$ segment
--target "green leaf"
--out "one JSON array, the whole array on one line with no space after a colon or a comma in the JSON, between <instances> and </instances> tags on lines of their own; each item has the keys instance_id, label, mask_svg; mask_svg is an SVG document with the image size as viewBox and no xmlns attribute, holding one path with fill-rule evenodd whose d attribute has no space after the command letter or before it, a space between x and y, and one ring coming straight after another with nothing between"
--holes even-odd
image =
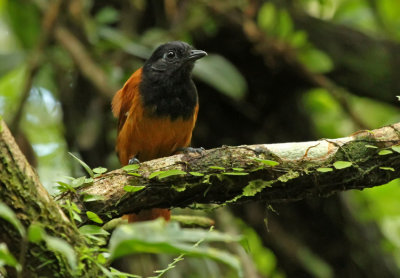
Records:
<instances>
[{"instance_id":1,"label":"green leaf","mask_svg":"<svg viewBox=\"0 0 400 278\"><path fill-rule=\"evenodd\" d=\"M139 191L145 188L145 186L135 186L127 185L122 188L127 192L130 192L131 193Z\"/></svg>"},{"instance_id":2,"label":"green leaf","mask_svg":"<svg viewBox=\"0 0 400 278\"><path fill-rule=\"evenodd\" d=\"M190 172L188 173L194 176L204 176L204 174L199 172Z\"/></svg>"},{"instance_id":3,"label":"green leaf","mask_svg":"<svg viewBox=\"0 0 400 278\"><path fill-rule=\"evenodd\" d=\"M85 225L81 227L80 226L79 230L82 234L87 235L109 235L109 232L108 232L101 227L100 226L92 225Z\"/></svg>"},{"instance_id":4,"label":"green leaf","mask_svg":"<svg viewBox=\"0 0 400 278\"><path fill-rule=\"evenodd\" d=\"M264 188L269 187L270 187L273 182L271 181L266 181L259 179L251 181L243 188L243 190L242 196L254 196L258 193L262 191Z\"/></svg>"},{"instance_id":5,"label":"green leaf","mask_svg":"<svg viewBox=\"0 0 400 278\"><path fill-rule=\"evenodd\" d=\"M244 169L242 168L232 168L232 170L242 172L240 171L244 171Z\"/></svg>"},{"instance_id":6,"label":"green leaf","mask_svg":"<svg viewBox=\"0 0 400 278\"><path fill-rule=\"evenodd\" d=\"M81 186L85 183L86 179L87 178L83 176L72 180L71 185L73 188L77 188Z\"/></svg>"},{"instance_id":7,"label":"green leaf","mask_svg":"<svg viewBox=\"0 0 400 278\"><path fill-rule=\"evenodd\" d=\"M216 166L209 166L210 169L221 170L225 170L225 168L224 167Z\"/></svg>"},{"instance_id":8,"label":"green leaf","mask_svg":"<svg viewBox=\"0 0 400 278\"><path fill-rule=\"evenodd\" d=\"M160 179L166 178L171 176L180 175L186 175L186 172L183 171L179 169L171 169L173 170L169 170L162 172L164 173L159 174L158 177Z\"/></svg>"},{"instance_id":9,"label":"green leaf","mask_svg":"<svg viewBox=\"0 0 400 278\"><path fill-rule=\"evenodd\" d=\"M393 151L398 152L396 153L400 153L400 145L396 145L391 147Z\"/></svg>"},{"instance_id":10,"label":"green leaf","mask_svg":"<svg viewBox=\"0 0 400 278\"><path fill-rule=\"evenodd\" d=\"M285 183L291 180L298 178L300 175L301 174L297 171L296 171L291 170L286 173L278 177L278 181Z\"/></svg>"},{"instance_id":11,"label":"green leaf","mask_svg":"<svg viewBox=\"0 0 400 278\"><path fill-rule=\"evenodd\" d=\"M224 263L233 268L241 275L241 266L239 261L235 256L223 251L209 247L197 246L199 242L204 241L209 242L213 241L218 242L230 242L239 240L239 238L218 232L214 231L207 231L200 229L184 229L179 227L178 223L174 222L170 222L166 223L163 219L159 219L152 221L140 222L126 225L122 225L116 228L111 237L109 246L110 246L111 261L128 254L141 253L158 253L181 254L190 256L203 257L215 260Z\"/></svg>"},{"instance_id":12,"label":"green leaf","mask_svg":"<svg viewBox=\"0 0 400 278\"><path fill-rule=\"evenodd\" d=\"M272 167L279 165L281 163L271 160L261 160L262 163Z\"/></svg>"},{"instance_id":13,"label":"green leaf","mask_svg":"<svg viewBox=\"0 0 400 278\"><path fill-rule=\"evenodd\" d=\"M89 219L94 222L100 224L104 223L103 222L103 220L95 213L91 211L87 211L86 214L88 218Z\"/></svg>"},{"instance_id":14,"label":"green leaf","mask_svg":"<svg viewBox=\"0 0 400 278\"><path fill-rule=\"evenodd\" d=\"M72 212L73 219L79 222L82 222L82 218L81 217L77 212L73 211Z\"/></svg>"},{"instance_id":15,"label":"green leaf","mask_svg":"<svg viewBox=\"0 0 400 278\"><path fill-rule=\"evenodd\" d=\"M154 172L149 175L149 179L151 179L155 177L156 177L164 172L165 171L156 171Z\"/></svg>"},{"instance_id":16,"label":"green leaf","mask_svg":"<svg viewBox=\"0 0 400 278\"><path fill-rule=\"evenodd\" d=\"M76 192L74 188L69 184L64 182L59 181L56 183L60 186L56 187L62 192L66 192L70 191L72 192Z\"/></svg>"},{"instance_id":17,"label":"green leaf","mask_svg":"<svg viewBox=\"0 0 400 278\"><path fill-rule=\"evenodd\" d=\"M105 199L105 197L100 195L84 194L83 197L83 201L86 202L90 202L94 201L103 200Z\"/></svg>"},{"instance_id":18,"label":"green leaf","mask_svg":"<svg viewBox=\"0 0 400 278\"><path fill-rule=\"evenodd\" d=\"M376 149L379 147L372 145L367 145L369 144L365 145L366 148L371 148Z\"/></svg>"},{"instance_id":19,"label":"green leaf","mask_svg":"<svg viewBox=\"0 0 400 278\"><path fill-rule=\"evenodd\" d=\"M105 253L100 253L99 255L98 253L97 260L100 264L105 265L107 262L107 260L104 254Z\"/></svg>"},{"instance_id":20,"label":"green leaf","mask_svg":"<svg viewBox=\"0 0 400 278\"><path fill-rule=\"evenodd\" d=\"M378 152L378 155L388 155L394 153L390 150L382 150Z\"/></svg>"},{"instance_id":21,"label":"green leaf","mask_svg":"<svg viewBox=\"0 0 400 278\"><path fill-rule=\"evenodd\" d=\"M17 217L13 210L10 209L7 205L0 201L0 218L1 218L13 225L18 231L22 237L24 237L26 232L25 229Z\"/></svg>"},{"instance_id":22,"label":"green leaf","mask_svg":"<svg viewBox=\"0 0 400 278\"><path fill-rule=\"evenodd\" d=\"M289 40L290 45L294 47L295 48L299 48L307 45L308 41L307 35L308 36L307 32L303 31L294 31L292 35L288 38Z\"/></svg>"},{"instance_id":23,"label":"green leaf","mask_svg":"<svg viewBox=\"0 0 400 278\"><path fill-rule=\"evenodd\" d=\"M226 175L237 176L242 176L247 175L250 173L244 172L225 172L222 174Z\"/></svg>"},{"instance_id":24,"label":"green leaf","mask_svg":"<svg viewBox=\"0 0 400 278\"><path fill-rule=\"evenodd\" d=\"M211 54L196 62L193 72L194 76L213 87L222 93L236 100L240 100L243 99L247 90L247 85L246 81L240 72L236 68L233 64L223 57L215 54Z\"/></svg>"},{"instance_id":25,"label":"green leaf","mask_svg":"<svg viewBox=\"0 0 400 278\"><path fill-rule=\"evenodd\" d=\"M293 22L289 14L286 10L281 9L279 12L279 19L277 28L278 34L279 37L285 40L288 40L291 36L293 32Z\"/></svg>"},{"instance_id":26,"label":"green leaf","mask_svg":"<svg viewBox=\"0 0 400 278\"><path fill-rule=\"evenodd\" d=\"M139 169L140 165L138 164L129 164L131 165L127 165L121 168L122 169L127 172L131 171L135 171L135 170Z\"/></svg>"},{"instance_id":27,"label":"green leaf","mask_svg":"<svg viewBox=\"0 0 400 278\"><path fill-rule=\"evenodd\" d=\"M94 168L93 171L94 173L98 174L102 174L106 172L107 172L107 168L101 167L96 167L98 168Z\"/></svg>"},{"instance_id":28,"label":"green leaf","mask_svg":"<svg viewBox=\"0 0 400 278\"><path fill-rule=\"evenodd\" d=\"M38 42L40 36L41 30L41 15L40 10L33 2L19 1L6 1L4 12L7 16L7 26L9 26L11 30L10 31L18 40L23 49L28 50L33 49Z\"/></svg>"},{"instance_id":29,"label":"green leaf","mask_svg":"<svg viewBox=\"0 0 400 278\"><path fill-rule=\"evenodd\" d=\"M28 238L30 242L34 243L38 243L43 240L46 234L40 225L33 223L29 226L28 231Z\"/></svg>"},{"instance_id":30,"label":"green leaf","mask_svg":"<svg viewBox=\"0 0 400 278\"><path fill-rule=\"evenodd\" d=\"M62 254L67 260L72 270L75 270L77 267L77 260L75 251L68 242L63 239L47 235L44 238L48 248L53 251Z\"/></svg>"},{"instance_id":31,"label":"green leaf","mask_svg":"<svg viewBox=\"0 0 400 278\"><path fill-rule=\"evenodd\" d=\"M138 173L134 172L128 172L127 174L132 176L141 177L142 175Z\"/></svg>"},{"instance_id":32,"label":"green leaf","mask_svg":"<svg viewBox=\"0 0 400 278\"><path fill-rule=\"evenodd\" d=\"M315 169L320 172L329 172L333 171L333 169L329 167L322 167Z\"/></svg>"},{"instance_id":33,"label":"green leaf","mask_svg":"<svg viewBox=\"0 0 400 278\"><path fill-rule=\"evenodd\" d=\"M17 267L18 269L19 264L18 262L12 254L10 253L6 243L1 242L3 243L0 243L0 267L5 264L6 265L13 267ZM0 274L1 275L1 271ZM3 276L0 276L1 277Z\"/></svg>"},{"instance_id":34,"label":"green leaf","mask_svg":"<svg viewBox=\"0 0 400 278\"><path fill-rule=\"evenodd\" d=\"M346 161L335 161L337 162L333 163L333 166L337 169L342 169L347 168L351 166L352 166L352 162Z\"/></svg>"},{"instance_id":35,"label":"green leaf","mask_svg":"<svg viewBox=\"0 0 400 278\"><path fill-rule=\"evenodd\" d=\"M131 274L123 272L120 271L112 267L110 267L111 272L112 276L114 276L124 278L142 278L142 276L134 275L136 274Z\"/></svg>"},{"instance_id":36,"label":"green leaf","mask_svg":"<svg viewBox=\"0 0 400 278\"><path fill-rule=\"evenodd\" d=\"M324 52L315 48L307 48L300 52L299 52L297 56L302 63L311 71L315 73L325 73L331 71L333 68L333 63L330 57Z\"/></svg>"},{"instance_id":37,"label":"green leaf","mask_svg":"<svg viewBox=\"0 0 400 278\"><path fill-rule=\"evenodd\" d=\"M276 161L263 159L256 157L249 157L249 158L262 163L269 166L273 167L279 165L280 163Z\"/></svg>"},{"instance_id":38,"label":"green leaf","mask_svg":"<svg viewBox=\"0 0 400 278\"><path fill-rule=\"evenodd\" d=\"M94 175L94 174L91 168L84 162L80 159L70 152L67 153L72 156L76 161L78 161L87 172L90 176L91 177L95 176Z\"/></svg>"},{"instance_id":39,"label":"green leaf","mask_svg":"<svg viewBox=\"0 0 400 278\"><path fill-rule=\"evenodd\" d=\"M65 205L63 205L68 211L71 217L75 220L82 222L81 216L78 214L82 212L81 211L74 202L72 202L68 200L67 199Z\"/></svg>"},{"instance_id":40,"label":"green leaf","mask_svg":"<svg viewBox=\"0 0 400 278\"><path fill-rule=\"evenodd\" d=\"M79 209L75 202L71 202L71 206L72 210L78 213L81 213L81 209Z\"/></svg>"},{"instance_id":41,"label":"green leaf","mask_svg":"<svg viewBox=\"0 0 400 278\"><path fill-rule=\"evenodd\" d=\"M277 22L278 12L274 4L270 2L267 2L262 5L258 13L258 19L257 17L258 24L262 29L268 32L272 32L275 28Z\"/></svg>"},{"instance_id":42,"label":"green leaf","mask_svg":"<svg viewBox=\"0 0 400 278\"><path fill-rule=\"evenodd\" d=\"M394 173L395 169L391 167L380 167L378 168L384 170L393 171Z\"/></svg>"},{"instance_id":43,"label":"green leaf","mask_svg":"<svg viewBox=\"0 0 400 278\"><path fill-rule=\"evenodd\" d=\"M93 177L88 177L90 178L85 178L85 180L84 184L87 185L92 184L94 180Z\"/></svg>"},{"instance_id":44,"label":"green leaf","mask_svg":"<svg viewBox=\"0 0 400 278\"><path fill-rule=\"evenodd\" d=\"M115 9L109 6L107 6L103 8L98 12L96 13L95 18L96 22L100 23L101 24L111 24L116 22L119 18L119 12Z\"/></svg>"}]
</instances>

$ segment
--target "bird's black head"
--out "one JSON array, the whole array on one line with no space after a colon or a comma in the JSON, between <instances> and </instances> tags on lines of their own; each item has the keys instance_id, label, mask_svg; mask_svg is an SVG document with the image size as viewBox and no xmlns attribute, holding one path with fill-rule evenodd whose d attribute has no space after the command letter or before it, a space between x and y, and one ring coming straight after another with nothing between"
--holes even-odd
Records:
<instances>
[{"instance_id":1,"label":"bird's black head","mask_svg":"<svg viewBox=\"0 0 400 278\"><path fill-rule=\"evenodd\" d=\"M194 48L188 44L184 42L178 41L172 41L164 44L160 46L155 50L151 56L145 63L143 69L144 74L150 74L153 78L161 77L174 78L181 79L179 78L189 77L193 68L195 61L207 55L205 51L192 49Z\"/></svg>"},{"instance_id":2,"label":"bird's black head","mask_svg":"<svg viewBox=\"0 0 400 278\"><path fill-rule=\"evenodd\" d=\"M166 116L173 120L180 117L186 119L193 116L198 99L196 87L191 79L191 74L195 61L208 54L204 51L192 49L194 48L186 43L178 41L174 41L159 46L145 63L143 67L142 77L139 89L142 98L143 104L149 114L153 116L164 117Z\"/></svg>"}]
</instances>

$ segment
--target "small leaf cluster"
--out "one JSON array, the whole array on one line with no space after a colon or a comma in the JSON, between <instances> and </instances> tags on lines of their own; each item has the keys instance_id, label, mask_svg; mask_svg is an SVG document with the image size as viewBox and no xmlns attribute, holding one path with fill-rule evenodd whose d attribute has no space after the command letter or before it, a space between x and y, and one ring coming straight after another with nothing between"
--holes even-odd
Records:
<instances>
[{"instance_id":1,"label":"small leaf cluster","mask_svg":"<svg viewBox=\"0 0 400 278\"><path fill-rule=\"evenodd\" d=\"M320 167L316 169L319 172L325 173L326 172L330 172L334 170L334 169L339 170L340 170L353 166L353 162L348 161L344 161L338 160L340 161L337 161L332 164L333 168L331 167ZM400 153L400 145L395 145L388 148L382 149L377 152L377 155L382 156L390 155L394 153L395 152ZM379 169L389 171L395 171L395 169L391 167L380 166ZM365 147L371 149L378 149L378 147L373 145L367 144L366 143Z\"/></svg>"}]
</instances>

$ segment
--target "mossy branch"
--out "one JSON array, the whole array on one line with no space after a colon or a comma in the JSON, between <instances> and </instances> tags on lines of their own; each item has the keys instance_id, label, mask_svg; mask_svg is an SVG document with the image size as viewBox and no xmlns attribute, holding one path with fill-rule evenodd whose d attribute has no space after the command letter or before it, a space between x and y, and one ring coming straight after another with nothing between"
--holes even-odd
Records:
<instances>
[{"instance_id":1,"label":"mossy branch","mask_svg":"<svg viewBox=\"0 0 400 278\"><path fill-rule=\"evenodd\" d=\"M322 139L318 141L295 143L253 145L249 146L223 147L207 150L202 155L194 154L182 154L141 163L138 169L128 171L121 169L110 172L96 178L92 184L84 188L81 193L97 196L99 200L85 203L86 209L96 212L104 220L148 208L188 207L197 204L209 204L236 203L250 201L262 201L270 203L299 200L309 196L327 196L339 191L354 189L362 189L384 184L400 176L400 150L395 146L400 144L400 123L370 131L360 131L348 137L336 139Z\"/></svg>"},{"instance_id":2,"label":"mossy branch","mask_svg":"<svg viewBox=\"0 0 400 278\"><path fill-rule=\"evenodd\" d=\"M51 197L41 184L36 173L29 164L19 149L5 123L0 118L0 202L5 204L12 209L21 223L21 229L27 231L31 224L39 225L48 235L63 239L73 246L78 256L88 247L77 229L64 214L59 206ZM27 236L21 236L11 224L0 217L0 242L6 243L14 257L19 258L22 265L22 272L17 274L14 268L7 269L9 277L77 277L77 273L82 277L96 277L99 270L97 266L87 261L83 262L84 267L80 270L73 270L65 257L56 252L50 251L48 246L43 241L36 243L29 242Z\"/></svg>"},{"instance_id":3,"label":"mossy branch","mask_svg":"<svg viewBox=\"0 0 400 278\"><path fill-rule=\"evenodd\" d=\"M118 169L95 178L93 183L81 189L81 196L89 195L96 196L97 201L81 202L86 209L96 213L104 220L146 208L161 207L186 207L198 204L209 204L236 203L250 201L262 201L270 203L298 200L310 196L326 196L339 191L371 187L384 184L400 176L400 123L370 131L360 131L349 137L297 143L270 144L230 147L226 146L205 151L202 155L194 154L173 156L146 162L139 165L134 169ZM0 200L11 208L26 229L33 223L39 223L48 234L60 237L73 244L78 254L86 246L79 233L64 215L58 205L52 199L41 185L35 173L20 152L4 122L0 122L0 138L1 180ZM27 250L24 270L25 274L38 274L59 273L61 277L69 277L73 275L65 259L49 251L44 244L29 243L24 239L9 225L0 219L0 241L6 242L16 257L20 257L22 250ZM43 265L40 269L35 269L42 261L53 261L52 264ZM93 265L88 268L94 274L97 270ZM29 244L29 248L21 248L21 243Z\"/></svg>"}]
</instances>

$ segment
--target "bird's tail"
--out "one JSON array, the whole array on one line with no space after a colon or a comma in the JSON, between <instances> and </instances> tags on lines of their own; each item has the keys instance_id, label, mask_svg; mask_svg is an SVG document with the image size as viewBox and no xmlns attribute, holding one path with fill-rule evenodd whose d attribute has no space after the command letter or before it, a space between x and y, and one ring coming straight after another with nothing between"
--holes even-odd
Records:
<instances>
[{"instance_id":1,"label":"bird's tail","mask_svg":"<svg viewBox=\"0 0 400 278\"><path fill-rule=\"evenodd\" d=\"M166 221L170 221L171 213L169 209L152 208L154 209L149 209L141 210L139 213L135 214L128 214L123 216L123 219L127 219L129 223L134 222L139 222L157 219L159 217L163 217Z\"/></svg>"}]
</instances>

